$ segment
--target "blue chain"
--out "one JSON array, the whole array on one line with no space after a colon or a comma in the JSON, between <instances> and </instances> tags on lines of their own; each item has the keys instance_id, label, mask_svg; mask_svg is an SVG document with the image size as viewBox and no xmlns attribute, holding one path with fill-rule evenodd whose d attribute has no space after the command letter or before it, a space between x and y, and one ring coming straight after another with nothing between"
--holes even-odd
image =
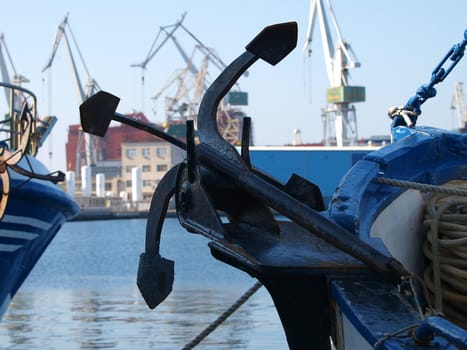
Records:
<instances>
[{"instance_id":1,"label":"blue chain","mask_svg":"<svg viewBox=\"0 0 467 350\"><path fill-rule=\"evenodd\" d=\"M415 95L409 99L407 103L401 108L391 108L388 113L393 120L391 127L391 129L400 126L411 127L415 126L418 116L422 113L421 109L421 105L428 99L435 96L437 92L433 85L441 83L462 58L467 44L467 30L465 29L463 41L453 46L433 71L429 83L425 84L418 88ZM443 66L449 58L452 62L449 67L443 69Z\"/></svg>"}]
</instances>

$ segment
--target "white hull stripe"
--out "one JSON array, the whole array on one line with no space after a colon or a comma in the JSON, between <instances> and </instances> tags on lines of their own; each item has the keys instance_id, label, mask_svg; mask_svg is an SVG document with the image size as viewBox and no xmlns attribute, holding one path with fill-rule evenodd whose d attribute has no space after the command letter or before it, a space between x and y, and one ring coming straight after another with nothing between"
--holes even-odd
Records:
<instances>
[{"instance_id":1,"label":"white hull stripe","mask_svg":"<svg viewBox=\"0 0 467 350\"><path fill-rule=\"evenodd\" d=\"M22 231L10 230L0 229L0 238L6 237L7 238L16 238L20 239L31 240L39 236L39 234L28 232Z\"/></svg>"},{"instance_id":2,"label":"white hull stripe","mask_svg":"<svg viewBox=\"0 0 467 350\"><path fill-rule=\"evenodd\" d=\"M5 215L0 224L3 223L24 225L29 226L33 228L47 231L53 226L48 222L26 216ZM38 237L39 234L22 230L6 229L0 229L0 238L11 238L28 240L32 240ZM0 252L14 252L23 246L20 244L0 244Z\"/></svg>"},{"instance_id":3,"label":"white hull stripe","mask_svg":"<svg viewBox=\"0 0 467 350\"><path fill-rule=\"evenodd\" d=\"M22 247L21 245L13 244L0 244L0 252L13 252L17 250Z\"/></svg>"},{"instance_id":4,"label":"white hull stripe","mask_svg":"<svg viewBox=\"0 0 467 350\"><path fill-rule=\"evenodd\" d=\"M0 320L1 320L6 311L9 304L11 300L11 296L10 293L8 293L4 301L0 306Z\"/></svg>"},{"instance_id":5,"label":"white hull stripe","mask_svg":"<svg viewBox=\"0 0 467 350\"><path fill-rule=\"evenodd\" d=\"M52 225L48 222L26 216L5 215L3 219L2 218L2 222L20 224L32 226L38 228L42 230L49 230Z\"/></svg>"}]
</instances>

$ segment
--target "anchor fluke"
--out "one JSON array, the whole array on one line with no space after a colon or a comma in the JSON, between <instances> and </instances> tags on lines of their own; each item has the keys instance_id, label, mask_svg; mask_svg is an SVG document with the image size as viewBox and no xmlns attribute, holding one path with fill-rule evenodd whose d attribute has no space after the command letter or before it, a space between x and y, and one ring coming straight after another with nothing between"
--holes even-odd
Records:
<instances>
[{"instance_id":1,"label":"anchor fluke","mask_svg":"<svg viewBox=\"0 0 467 350\"><path fill-rule=\"evenodd\" d=\"M153 309L166 299L169 294L171 293L174 280L174 261L163 258L158 254L154 255L145 253L141 253L140 258L137 277L137 285L141 293L149 308Z\"/></svg>"},{"instance_id":2,"label":"anchor fluke","mask_svg":"<svg viewBox=\"0 0 467 350\"><path fill-rule=\"evenodd\" d=\"M104 136L114 115L120 100L117 96L111 94L104 91L99 91L85 101L80 106L80 115L81 125L84 131L91 134L102 137Z\"/></svg>"},{"instance_id":3,"label":"anchor fluke","mask_svg":"<svg viewBox=\"0 0 467 350\"><path fill-rule=\"evenodd\" d=\"M116 111L120 99L116 96L104 91L100 91L90 97L80 105L80 114L81 124L83 131L98 136L103 137L107 131L111 121L113 120L136 128L145 131L166 141L171 143L180 148L186 149L185 143L178 139L168 134L152 125L126 115L118 113Z\"/></svg>"},{"instance_id":4,"label":"anchor fluke","mask_svg":"<svg viewBox=\"0 0 467 350\"><path fill-rule=\"evenodd\" d=\"M246 50L252 53L272 65L275 65L285 57L296 47L298 31L297 24L296 22L287 22L269 26L265 28L246 46Z\"/></svg>"}]
</instances>

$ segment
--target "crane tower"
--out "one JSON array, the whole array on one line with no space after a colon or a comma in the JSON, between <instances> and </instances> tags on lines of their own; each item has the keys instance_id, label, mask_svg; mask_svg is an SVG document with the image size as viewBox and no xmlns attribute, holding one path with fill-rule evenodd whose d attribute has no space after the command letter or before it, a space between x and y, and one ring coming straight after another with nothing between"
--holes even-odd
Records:
<instances>
[{"instance_id":1,"label":"crane tower","mask_svg":"<svg viewBox=\"0 0 467 350\"><path fill-rule=\"evenodd\" d=\"M361 66L356 58L349 43L345 42L342 38L340 30L330 2L329 0L327 2L327 8L337 36L336 44L334 45L327 14L324 5L324 0L310 0L310 7L309 22L305 50L310 56L312 37L317 16L318 16L327 74L331 86L327 90L327 105L322 111L324 145L335 145L340 146L357 144L358 136L355 106L352 103L365 101L365 88L362 86L354 86L350 84L350 77L349 70L353 68L357 68Z\"/></svg>"}]
</instances>

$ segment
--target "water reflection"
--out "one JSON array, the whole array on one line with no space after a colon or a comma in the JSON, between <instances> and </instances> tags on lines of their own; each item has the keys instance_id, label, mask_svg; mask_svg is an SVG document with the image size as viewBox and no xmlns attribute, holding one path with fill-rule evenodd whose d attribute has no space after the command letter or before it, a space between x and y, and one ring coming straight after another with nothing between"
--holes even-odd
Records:
<instances>
[{"instance_id":1,"label":"water reflection","mask_svg":"<svg viewBox=\"0 0 467 350\"><path fill-rule=\"evenodd\" d=\"M49 290L20 292L12 303L0 329L0 343L7 349L179 349L189 342L211 322L217 318L241 294L236 291L213 289L186 289L174 292L166 301L153 311L149 310L142 300L136 289L123 289L107 292L100 290L55 290ZM286 348L278 318L267 294L264 290L260 290L256 295L199 345L199 349L255 349Z\"/></svg>"},{"instance_id":2,"label":"water reflection","mask_svg":"<svg viewBox=\"0 0 467 350\"><path fill-rule=\"evenodd\" d=\"M67 222L45 253L15 297L0 325L0 348L17 350L34 349L180 349L194 338L252 285L256 282L246 274L213 259L207 245L207 240L197 235L188 234L181 229L176 218L165 221L161 247L163 256L175 260L175 280L172 294L156 310L149 310L136 288L136 275L139 254L144 250L145 220L124 220L125 230L122 230L122 221ZM287 349L279 319L267 292L262 288L226 322L199 345L196 349Z\"/></svg>"}]
</instances>

